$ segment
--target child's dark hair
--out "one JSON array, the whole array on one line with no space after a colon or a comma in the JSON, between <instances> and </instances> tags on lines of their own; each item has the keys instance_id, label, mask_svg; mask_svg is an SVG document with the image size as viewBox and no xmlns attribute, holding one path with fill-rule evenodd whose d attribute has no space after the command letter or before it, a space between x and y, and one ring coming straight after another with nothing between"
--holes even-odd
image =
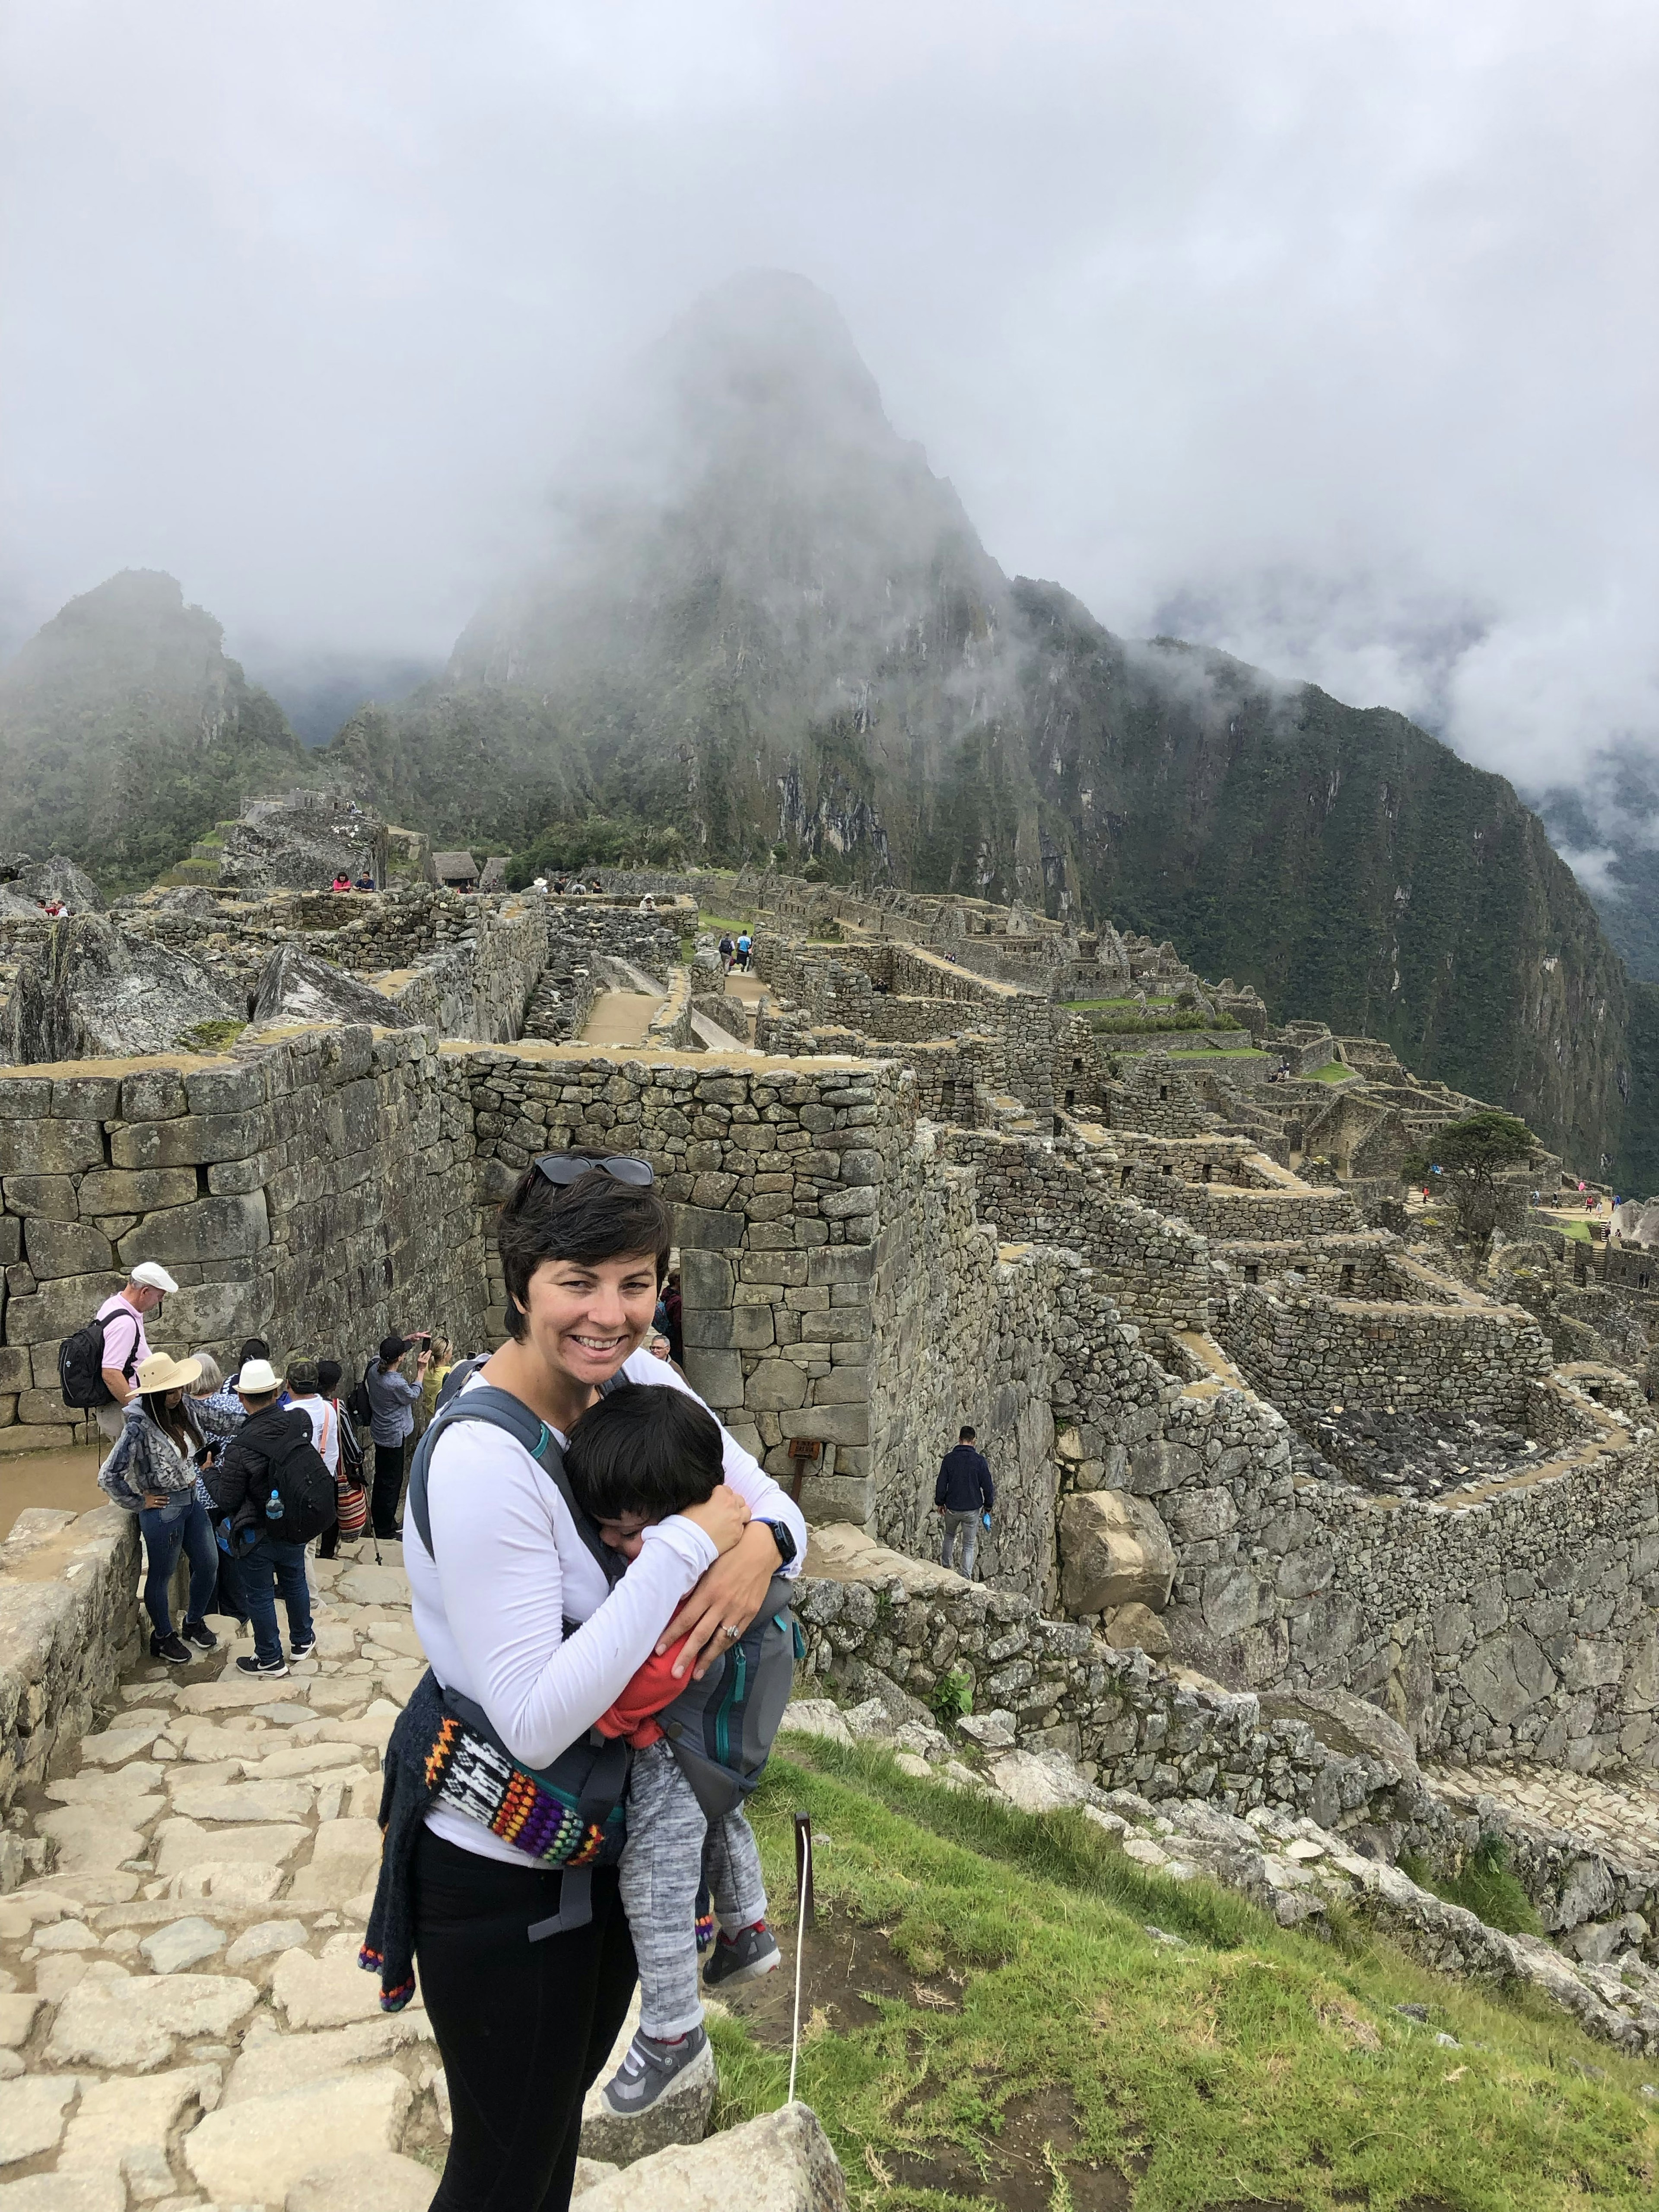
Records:
<instances>
[{"instance_id":1,"label":"child's dark hair","mask_svg":"<svg viewBox=\"0 0 1659 2212\"><path fill-rule=\"evenodd\" d=\"M659 1285L665 1274L673 1233L671 1210L655 1187L625 1184L602 1170L591 1171L562 1188L548 1181L532 1163L521 1175L500 1207L495 1225L507 1302L507 1322L512 1336L521 1340L527 1327L528 1285L537 1267L546 1260L564 1260L591 1262L637 1254L653 1254ZM599 1160L615 1156L614 1148L571 1147L570 1157Z\"/></svg>"},{"instance_id":2,"label":"child's dark hair","mask_svg":"<svg viewBox=\"0 0 1659 2212\"><path fill-rule=\"evenodd\" d=\"M659 1518L706 1501L723 1480L722 1437L717 1422L701 1403L677 1388L629 1384L605 1395L580 1418L571 1432L563 1465L578 1502L592 1520L610 1521L635 1514Z\"/></svg>"}]
</instances>

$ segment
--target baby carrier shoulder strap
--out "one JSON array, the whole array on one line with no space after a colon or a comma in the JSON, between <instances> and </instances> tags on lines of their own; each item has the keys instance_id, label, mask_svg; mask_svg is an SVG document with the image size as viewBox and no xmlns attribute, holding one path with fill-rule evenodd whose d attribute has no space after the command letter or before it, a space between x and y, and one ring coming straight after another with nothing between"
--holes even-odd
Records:
<instances>
[{"instance_id":1,"label":"baby carrier shoulder strap","mask_svg":"<svg viewBox=\"0 0 1659 2212\"><path fill-rule=\"evenodd\" d=\"M484 1385L461 1393L438 1413L417 1444L410 1472L407 1506L429 1556L435 1556L430 1522L428 1497L429 1465L436 1441L449 1427L464 1421L481 1421L504 1431L526 1451L561 1495L579 1534L609 1582L615 1580L623 1563L619 1554L605 1544L574 1498L563 1468L563 1450L552 1430L529 1407L511 1394L495 1386Z\"/></svg>"}]
</instances>

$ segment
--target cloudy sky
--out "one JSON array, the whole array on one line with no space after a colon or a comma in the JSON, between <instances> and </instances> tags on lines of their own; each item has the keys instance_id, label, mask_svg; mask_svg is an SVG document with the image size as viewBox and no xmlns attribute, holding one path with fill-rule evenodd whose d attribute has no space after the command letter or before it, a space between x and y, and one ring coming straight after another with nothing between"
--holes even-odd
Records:
<instances>
[{"instance_id":1,"label":"cloudy sky","mask_svg":"<svg viewBox=\"0 0 1659 2212\"><path fill-rule=\"evenodd\" d=\"M756 264L800 270L839 300L901 431L922 441L1006 569L1062 580L1118 630L1179 629L1363 703L1418 712L1471 757L1530 785L1574 775L1607 744L1659 744L1657 265L1659 14L1647 0L11 0L0 27L0 644L10 647L65 598L125 564L170 568L260 669L320 653L441 658L486 587L531 539L555 459L596 389L704 284Z\"/></svg>"}]
</instances>

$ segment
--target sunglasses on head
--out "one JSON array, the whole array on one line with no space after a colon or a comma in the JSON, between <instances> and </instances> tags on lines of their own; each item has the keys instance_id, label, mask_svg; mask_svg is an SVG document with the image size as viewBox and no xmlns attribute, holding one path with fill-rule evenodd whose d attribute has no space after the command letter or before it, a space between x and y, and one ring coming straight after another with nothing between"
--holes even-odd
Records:
<instances>
[{"instance_id":1,"label":"sunglasses on head","mask_svg":"<svg viewBox=\"0 0 1659 2212\"><path fill-rule=\"evenodd\" d=\"M550 1182L559 1188L569 1187L591 1171L600 1171L622 1184L637 1188L652 1187L655 1174L649 1162L629 1156L595 1158L563 1153L553 1153L538 1157L532 1164Z\"/></svg>"}]
</instances>

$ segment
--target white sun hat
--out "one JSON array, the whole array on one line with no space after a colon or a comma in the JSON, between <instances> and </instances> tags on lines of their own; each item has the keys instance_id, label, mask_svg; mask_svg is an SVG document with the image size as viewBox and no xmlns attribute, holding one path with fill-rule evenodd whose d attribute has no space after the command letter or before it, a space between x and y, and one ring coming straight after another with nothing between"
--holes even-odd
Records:
<instances>
[{"instance_id":1,"label":"white sun hat","mask_svg":"<svg viewBox=\"0 0 1659 2212\"><path fill-rule=\"evenodd\" d=\"M185 1388L199 1379L202 1372L201 1361L194 1358L179 1361L166 1352L154 1352L136 1366L133 1380L137 1391L144 1395Z\"/></svg>"},{"instance_id":2,"label":"white sun hat","mask_svg":"<svg viewBox=\"0 0 1659 2212\"><path fill-rule=\"evenodd\" d=\"M282 1379L267 1359L252 1359L244 1364L235 1379L235 1387L239 1393L256 1396L267 1395L280 1389Z\"/></svg>"},{"instance_id":3,"label":"white sun hat","mask_svg":"<svg viewBox=\"0 0 1659 2212\"><path fill-rule=\"evenodd\" d=\"M129 1279L143 1286L152 1288L167 1294L176 1293L180 1286L168 1272L157 1262L147 1260L131 1268Z\"/></svg>"}]
</instances>

